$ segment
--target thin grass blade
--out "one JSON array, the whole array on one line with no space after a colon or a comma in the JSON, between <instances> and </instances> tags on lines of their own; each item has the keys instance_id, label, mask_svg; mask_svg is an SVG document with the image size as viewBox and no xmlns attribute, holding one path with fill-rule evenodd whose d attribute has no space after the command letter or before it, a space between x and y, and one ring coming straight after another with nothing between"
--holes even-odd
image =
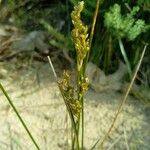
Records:
<instances>
[{"instance_id":1,"label":"thin grass blade","mask_svg":"<svg viewBox=\"0 0 150 150\"><path fill-rule=\"evenodd\" d=\"M37 150L41 150L40 149L37 143L33 137L27 126L22 118L19 113L17 109L10 98L6 91L1 83L0 84L0 88L3 93L8 101L10 105L14 111L22 125L26 131L30 138L33 143L37 149Z\"/></svg>"}]
</instances>

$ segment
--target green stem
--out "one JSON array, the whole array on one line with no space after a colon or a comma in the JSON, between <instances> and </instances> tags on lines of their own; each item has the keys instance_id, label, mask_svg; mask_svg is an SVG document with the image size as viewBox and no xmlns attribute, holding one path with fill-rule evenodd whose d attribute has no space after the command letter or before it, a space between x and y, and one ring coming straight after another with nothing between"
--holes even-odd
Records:
<instances>
[{"instance_id":1,"label":"green stem","mask_svg":"<svg viewBox=\"0 0 150 150\"><path fill-rule=\"evenodd\" d=\"M78 72L77 79L78 93L78 98L81 103L81 108L82 106L81 113L81 117L79 119L79 124L78 125L79 129L77 130L80 130L81 140L81 150L83 150L84 146L84 96L81 90L81 86L82 80L86 77L84 75L85 73L83 67L84 67L83 64L81 68ZM80 123L81 121L81 125Z\"/></svg>"},{"instance_id":2,"label":"green stem","mask_svg":"<svg viewBox=\"0 0 150 150\"><path fill-rule=\"evenodd\" d=\"M82 123L81 121L82 125L82 134L81 137L82 135L81 141L82 139L81 144L81 150L83 150L84 146L84 102L83 95L81 99L82 107L82 113L81 111L82 115Z\"/></svg>"},{"instance_id":3,"label":"green stem","mask_svg":"<svg viewBox=\"0 0 150 150\"><path fill-rule=\"evenodd\" d=\"M119 41L119 44L122 55L127 66L128 71L130 79L131 81L132 76L132 72L130 63L126 54L123 44L121 39L117 40Z\"/></svg>"},{"instance_id":4,"label":"green stem","mask_svg":"<svg viewBox=\"0 0 150 150\"><path fill-rule=\"evenodd\" d=\"M71 140L72 144L72 150L74 150L75 144L75 139L74 132L73 125L71 125L71 136L72 142Z\"/></svg>"},{"instance_id":5,"label":"green stem","mask_svg":"<svg viewBox=\"0 0 150 150\"><path fill-rule=\"evenodd\" d=\"M40 149L38 145L32 135L25 123L17 110L15 106L12 102L10 98L4 88L0 82L0 88L7 99L9 103L13 109L21 123L29 136L31 140L37 149L37 150L41 150Z\"/></svg>"},{"instance_id":6,"label":"green stem","mask_svg":"<svg viewBox=\"0 0 150 150\"><path fill-rule=\"evenodd\" d=\"M69 114L71 121L74 131L76 139L77 145L77 150L80 150L79 141L78 136L78 132L76 126L76 124L72 111L68 105L65 99L65 97L60 87L59 88L59 83L58 85L59 89L63 98L65 104ZM73 138L72 140L74 140Z\"/></svg>"}]
</instances>

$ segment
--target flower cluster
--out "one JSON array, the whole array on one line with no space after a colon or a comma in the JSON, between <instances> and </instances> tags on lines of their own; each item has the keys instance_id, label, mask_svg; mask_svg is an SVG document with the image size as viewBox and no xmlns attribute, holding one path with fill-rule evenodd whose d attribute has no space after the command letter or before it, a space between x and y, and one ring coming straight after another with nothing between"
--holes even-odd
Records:
<instances>
[{"instance_id":1,"label":"flower cluster","mask_svg":"<svg viewBox=\"0 0 150 150\"><path fill-rule=\"evenodd\" d=\"M87 53L89 50L89 45L88 32L87 34L88 30L88 27L84 25L81 19L81 15L80 15L82 11L84 6L84 2L82 0L78 5L74 7L74 12L73 10L71 14L72 20L72 22L74 26L74 30L73 28L72 33L73 42L74 42L77 55L77 68L79 72L83 64L84 58L86 57Z\"/></svg>"},{"instance_id":2,"label":"flower cluster","mask_svg":"<svg viewBox=\"0 0 150 150\"><path fill-rule=\"evenodd\" d=\"M75 91L74 86L73 88L70 84L70 79L71 75L70 75L69 71L64 71L63 78L61 81L58 81L58 84L64 99L67 106L71 112L72 112L74 116L79 117L80 112L81 110L81 105L80 101L76 98L75 97Z\"/></svg>"},{"instance_id":3,"label":"flower cluster","mask_svg":"<svg viewBox=\"0 0 150 150\"><path fill-rule=\"evenodd\" d=\"M81 92L83 95L87 92L89 85L89 81L87 77L86 77L82 79L81 82L80 86L81 88Z\"/></svg>"}]
</instances>

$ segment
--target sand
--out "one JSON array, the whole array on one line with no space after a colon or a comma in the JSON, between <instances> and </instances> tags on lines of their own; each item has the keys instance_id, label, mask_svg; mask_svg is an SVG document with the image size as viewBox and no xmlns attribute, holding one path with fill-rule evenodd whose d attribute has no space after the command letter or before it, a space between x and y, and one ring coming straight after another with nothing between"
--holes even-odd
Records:
<instances>
[{"instance_id":1,"label":"sand","mask_svg":"<svg viewBox=\"0 0 150 150\"><path fill-rule=\"evenodd\" d=\"M17 67L15 63L6 62L4 63L0 63L1 72L0 81L8 92L10 97L20 113L29 129L42 150L65 150L70 149L68 145L70 144L69 128L69 124L67 121L66 109L51 70L48 63L35 62L30 66L26 65L20 68L19 63ZM126 104L115 125L113 132L105 143L104 149L109 150L150 150L149 140L150 142L150 110L136 99L131 96L129 96ZM102 138L109 128L114 117L117 108L122 99L123 95L113 89L104 91L99 93L91 89L90 88L86 95L85 104L85 149L89 150L97 140ZM36 149L32 142L30 140L27 134L1 91L0 92L0 150L32 150ZM94 149L99 150L99 145ZM55 70L61 74L61 70Z\"/></svg>"}]
</instances>

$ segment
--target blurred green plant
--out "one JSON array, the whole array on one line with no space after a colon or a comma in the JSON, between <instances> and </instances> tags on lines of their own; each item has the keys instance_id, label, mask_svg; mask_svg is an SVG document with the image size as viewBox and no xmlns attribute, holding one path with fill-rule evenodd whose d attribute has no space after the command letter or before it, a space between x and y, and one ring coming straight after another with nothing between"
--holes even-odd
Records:
<instances>
[{"instance_id":1,"label":"blurred green plant","mask_svg":"<svg viewBox=\"0 0 150 150\"><path fill-rule=\"evenodd\" d=\"M65 5L62 4L59 0L55 0L54 2L34 0L3 0L1 6L0 12L1 22L8 22L16 26L24 29L28 31L35 30L43 29L40 23L39 22L40 19L44 19L49 21L52 24L56 24L59 18L61 20L62 15L64 15L65 11ZM56 18L58 19L53 19Z\"/></svg>"},{"instance_id":2,"label":"blurred green plant","mask_svg":"<svg viewBox=\"0 0 150 150\"><path fill-rule=\"evenodd\" d=\"M128 69L128 72L131 80L132 75L132 71L130 62L127 55L121 39L126 38L129 40L133 40L139 35L143 32L147 32L146 31L149 27L150 26L146 25L144 20L140 19L135 19L134 17L137 13L139 11L139 7L133 7L133 8L126 16L121 15L121 8L118 4L114 4L114 6L110 8L111 9L107 12L106 12L104 17L105 19L104 21L105 25L110 33L115 37L118 39L121 52Z\"/></svg>"},{"instance_id":3,"label":"blurred green plant","mask_svg":"<svg viewBox=\"0 0 150 150\"><path fill-rule=\"evenodd\" d=\"M137 6L138 4L139 6L144 8L144 10L150 11L150 1L148 0L137 0L136 4L137 2Z\"/></svg>"},{"instance_id":4,"label":"blurred green plant","mask_svg":"<svg viewBox=\"0 0 150 150\"><path fill-rule=\"evenodd\" d=\"M69 38L64 36L63 34L58 31L54 28L49 23L44 20L40 20L40 23L44 26L45 30L46 28L47 30L52 37L53 35L53 39L49 41L52 46L55 46L61 49L63 48L68 49L69 49L69 43L71 43L69 40Z\"/></svg>"},{"instance_id":5,"label":"blurred green plant","mask_svg":"<svg viewBox=\"0 0 150 150\"><path fill-rule=\"evenodd\" d=\"M144 20L140 19L137 19L133 17L137 14L138 10L139 12L139 7L133 7L133 8L130 13L129 12L126 16L121 15L121 8L118 4L114 4L114 6L110 8L111 9L107 12L106 12L104 17L105 19L104 21L105 25L110 32L111 32L113 36L117 37L118 39L127 38L129 40L133 40L139 35L143 32L147 32L146 31L148 28L148 26L146 25Z\"/></svg>"}]
</instances>

